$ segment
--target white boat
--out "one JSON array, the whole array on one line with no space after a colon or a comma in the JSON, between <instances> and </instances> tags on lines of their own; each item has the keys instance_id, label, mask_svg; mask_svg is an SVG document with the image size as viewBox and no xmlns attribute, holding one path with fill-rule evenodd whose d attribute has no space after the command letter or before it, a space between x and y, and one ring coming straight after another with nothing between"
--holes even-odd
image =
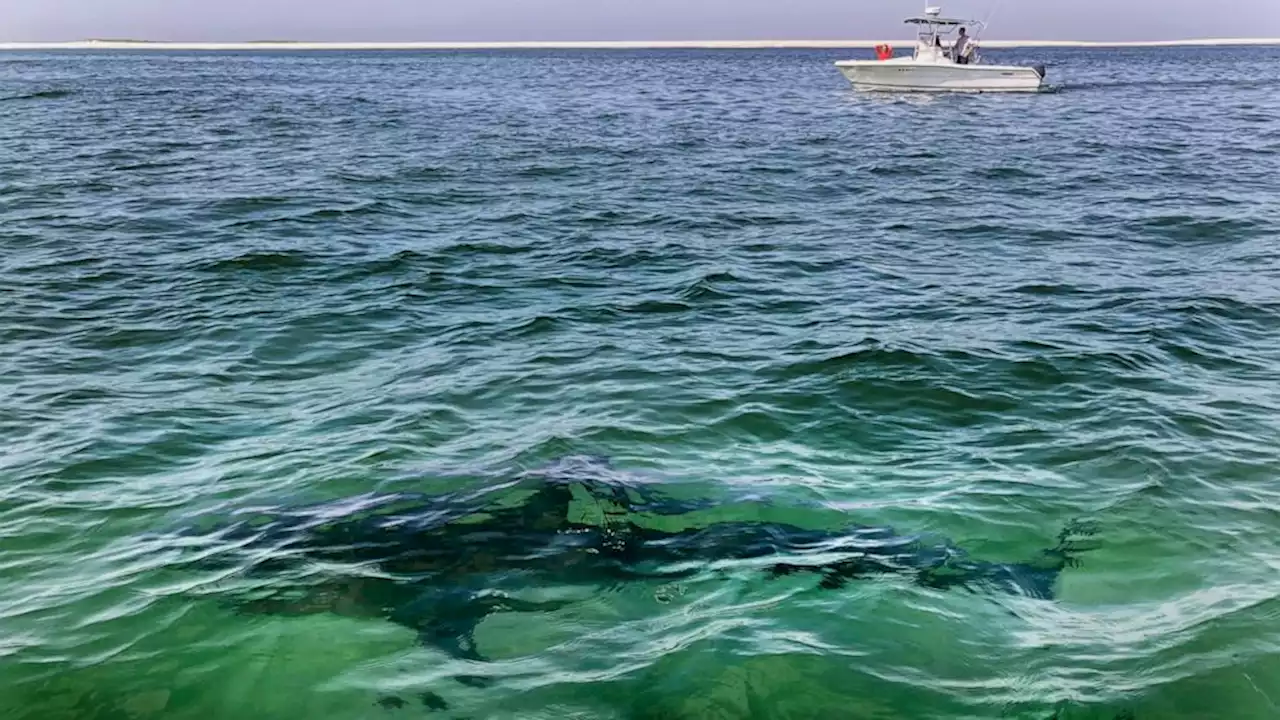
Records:
<instances>
[{"instance_id":1,"label":"white boat","mask_svg":"<svg viewBox=\"0 0 1280 720\"><path fill-rule=\"evenodd\" d=\"M893 57L892 48L887 45L877 46L878 60L841 60L835 64L857 91L908 92L1037 92L1044 87L1046 72L1043 65L1029 66L995 65L983 64L974 35L968 28L985 29L985 24L977 21L943 18L939 7L927 7L923 16L907 18L904 23L918 27L918 36L912 56ZM969 41L959 54L953 53L955 40L948 36L962 28Z\"/></svg>"}]
</instances>

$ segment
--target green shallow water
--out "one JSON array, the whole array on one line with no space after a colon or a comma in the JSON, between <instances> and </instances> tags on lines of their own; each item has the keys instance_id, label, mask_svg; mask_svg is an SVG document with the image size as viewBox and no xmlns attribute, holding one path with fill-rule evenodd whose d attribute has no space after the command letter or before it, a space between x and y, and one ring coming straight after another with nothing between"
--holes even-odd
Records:
<instances>
[{"instance_id":1,"label":"green shallow water","mask_svg":"<svg viewBox=\"0 0 1280 720\"><path fill-rule=\"evenodd\" d=\"M192 54L4 54L0 63L0 717L29 719L310 718L1271 718L1280 716L1280 391L1280 127L1275 48L999 52L1009 62L1047 61L1058 92L1035 97L877 98L853 95L824 52L687 52ZM1073 518L1098 523L1097 547L1063 575L1054 602L932 591L888 578L821 592L812 578L729 577L590 592L561 612L492 616L476 633L498 680L481 688L451 678L479 670L419 644L411 631L379 620L322 614L288 617L236 613L221 600L241 579L178 567L184 550L145 539L201 514L491 483L563 456L596 453L685 495L723 501L722 520L765 518L816 528L843 519L943 534L979 558L1016 562L1047 546Z\"/></svg>"}]
</instances>

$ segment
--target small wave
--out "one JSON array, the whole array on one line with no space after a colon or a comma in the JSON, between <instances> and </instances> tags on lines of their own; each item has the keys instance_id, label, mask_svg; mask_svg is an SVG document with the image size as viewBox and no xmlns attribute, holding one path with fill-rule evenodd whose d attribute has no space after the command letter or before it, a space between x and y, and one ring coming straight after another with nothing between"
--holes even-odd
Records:
<instances>
[{"instance_id":1,"label":"small wave","mask_svg":"<svg viewBox=\"0 0 1280 720\"><path fill-rule=\"evenodd\" d=\"M562 166L540 165L521 169L516 174L517 177L534 179L543 178L549 178L570 176L576 174L580 169L573 166Z\"/></svg>"},{"instance_id":2,"label":"small wave","mask_svg":"<svg viewBox=\"0 0 1280 720\"><path fill-rule=\"evenodd\" d=\"M1189 89L1205 87L1216 89L1273 87L1277 85L1276 79L1268 78L1261 79L1216 77L1212 79L1194 80L1164 80L1154 81L1147 79L1136 81L1090 82L1063 84L1061 88L1075 90L1097 90L1139 88L1155 90L1161 88L1185 88Z\"/></svg>"},{"instance_id":3,"label":"small wave","mask_svg":"<svg viewBox=\"0 0 1280 720\"><path fill-rule=\"evenodd\" d=\"M1145 349L1130 349L1126 351L1095 351L1061 350L1054 352L1047 352L1037 344L1019 343L1017 347L1032 348L1035 354L1030 357L1002 361L997 365L990 367L991 371L1001 370L1016 379L1032 385L1045 387L1080 381L1093 376L1104 375L1116 380L1123 375L1144 375L1161 367L1162 361L1158 353Z\"/></svg>"},{"instance_id":4,"label":"small wave","mask_svg":"<svg viewBox=\"0 0 1280 720\"><path fill-rule=\"evenodd\" d=\"M840 141L838 137L829 135L804 137L797 141L797 144L804 147L825 147L837 145Z\"/></svg>"},{"instance_id":5,"label":"small wave","mask_svg":"<svg viewBox=\"0 0 1280 720\"><path fill-rule=\"evenodd\" d=\"M1047 387L1080 380L1101 373L1111 376L1145 376L1161 367L1162 359L1156 348L1121 351L1083 351L1038 341L1008 343L1001 353L981 354L965 351L928 352L907 348L894 348L878 342L826 357L794 361L777 369L778 379L794 379L807 376L856 377L870 381L914 381L918 378L969 376L976 372L992 387L1014 384Z\"/></svg>"},{"instance_id":6,"label":"small wave","mask_svg":"<svg viewBox=\"0 0 1280 720\"><path fill-rule=\"evenodd\" d=\"M575 251L572 256L573 261L595 268L627 270L634 268L653 265L667 267L672 263L677 265L691 261L695 256L686 245L669 242L662 242L647 245L631 246L595 246Z\"/></svg>"},{"instance_id":7,"label":"small wave","mask_svg":"<svg viewBox=\"0 0 1280 720\"><path fill-rule=\"evenodd\" d=\"M1080 238L1079 234L1068 231L1049 229L1035 229L1026 232L1026 239L1036 242L1057 243L1077 242Z\"/></svg>"},{"instance_id":8,"label":"small wave","mask_svg":"<svg viewBox=\"0 0 1280 720\"><path fill-rule=\"evenodd\" d=\"M1062 296L1087 294L1088 291L1075 285L1065 284L1054 284L1033 283L1018 286L1012 289L1013 293L1037 296Z\"/></svg>"},{"instance_id":9,"label":"small wave","mask_svg":"<svg viewBox=\"0 0 1280 720\"><path fill-rule=\"evenodd\" d=\"M604 288L613 286L614 282L607 277L597 276L586 276L565 274L531 280L530 285L542 288L562 288L589 289Z\"/></svg>"},{"instance_id":10,"label":"small wave","mask_svg":"<svg viewBox=\"0 0 1280 720\"><path fill-rule=\"evenodd\" d=\"M38 274L48 272L62 272L101 267L105 262L104 258L96 256L84 256L80 257L65 257L42 261L26 265L20 265L8 271L18 274Z\"/></svg>"},{"instance_id":11,"label":"small wave","mask_svg":"<svg viewBox=\"0 0 1280 720\"><path fill-rule=\"evenodd\" d=\"M1252 320L1275 320L1280 312L1280 303L1257 304L1225 296L1205 296L1191 300L1171 300L1166 308L1185 316L1206 315L1229 321Z\"/></svg>"},{"instance_id":12,"label":"small wave","mask_svg":"<svg viewBox=\"0 0 1280 720\"><path fill-rule=\"evenodd\" d=\"M75 95L77 91L67 90L47 90L24 94L4 97L0 97L0 101L39 100L43 100L64 99Z\"/></svg>"},{"instance_id":13,"label":"small wave","mask_svg":"<svg viewBox=\"0 0 1280 720\"><path fill-rule=\"evenodd\" d=\"M425 265L438 265L439 263L433 262L431 256L411 249L399 251L388 257L363 262L351 272L363 275L393 275L417 269Z\"/></svg>"},{"instance_id":14,"label":"small wave","mask_svg":"<svg viewBox=\"0 0 1280 720\"><path fill-rule=\"evenodd\" d=\"M731 272L727 271L710 272L702 277L700 281L713 283L724 282L740 282L742 280Z\"/></svg>"},{"instance_id":15,"label":"small wave","mask_svg":"<svg viewBox=\"0 0 1280 720\"><path fill-rule=\"evenodd\" d=\"M263 195L232 197L217 201L214 205L215 212L233 214L262 211L292 206L299 199L285 196ZM134 155L120 151L111 151L102 155L100 159L108 159L122 161L134 160Z\"/></svg>"},{"instance_id":16,"label":"small wave","mask_svg":"<svg viewBox=\"0 0 1280 720\"><path fill-rule=\"evenodd\" d=\"M392 180L392 177L384 173L372 172L362 172L350 170L340 170L330 174L332 178L341 182L357 184L373 184L384 183Z\"/></svg>"},{"instance_id":17,"label":"small wave","mask_svg":"<svg viewBox=\"0 0 1280 720\"><path fill-rule=\"evenodd\" d=\"M605 210L588 214L575 218L575 223L582 225L604 225L635 224L642 221L621 212L610 210Z\"/></svg>"},{"instance_id":18,"label":"small wave","mask_svg":"<svg viewBox=\"0 0 1280 720\"><path fill-rule=\"evenodd\" d=\"M1262 224L1252 220L1228 218L1206 218L1187 215L1166 215L1147 218L1129 225L1130 229L1146 235L1155 235L1158 239L1176 242L1213 242L1236 241L1258 236L1265 228Z\"/></svg>"},{"instance_id":19,"label":"small wave","mask_svg":"<svg viewBox=\"0 0 1280 720\"><path fill-rule=\"evenodd\" d=\"M311 261L307 254L295 251L285 251L281 252L251 252L232 258L224 259L205 265L202 269L206 271L215 273L238 272L267 272L281 270L295 269L307 266Z\"/></svg>"},{"instance_id":20,"label":"small wave","mask_svg":"<svg viewBox=\"0 0 1280 720\"><path fill-rule=\"evenodd\" d=\"M288 219L304 221L322 221L371 214L385 213L391 209L389 205L378 201L363 203L355 207L349 208L322 208Z\"/></svg>"},{"instance_id":21,"label":"small wave","mask_svg":"<svg viewBox=\"0 0 1280 720\"><path fill-rule=\"evenodd\" d=\"M1024 179L1038 179L1042 177L1038 174L1021 168L1011 167L997 167L987 169L980 171L979 176L984 179L993 180Z\"/></svg>"},{"instance_id":22,"label":"small wave","mask_svg":"<svg viewBox=\"0 0 1280 720\"><path fill-rule=\"evenodd\" d=\"M616 313L637 314L675 314L693 311L693 306L686 302L663 300L645 300L640 302L628 305L615 306L607 309Z\"/></svg>"},{"instance_id":23,"label":"small wave","mask_svg":"<svg viewBox=\"0 0 1280 720\"><path fill-rule=\"evenodd\" d=\"M947 235L985 238L994 236L999 237L1009 233L1012 227L1004 225L995 225L984 223L977 223L969 226L947 228L945 231Z\"/></svg>"},{"instance_id":24,"label":"small wave","mask_svg":"<svg viewBox=\"0 0 1280 720\"><path fill-rule=\"evenodd\" d=\"M400 179L416 181L453 179L458 176L457 172L447 167L441 166L424 166L404 171L400 175Z\"/></svg>"},{"instance_id":25,"label":"small wave","mask_svg":"<svg viewBox=\"0 0 1280 720\"><path fill-rule=\"evenodd\" d=\"M31 401L58 407L87 407L100 405L109 401L120 399L121 395L116 391L103 387L83 386L76 388L56 391L48 394L32 396Z\"/></svg>"},{"instance_id":26,"label":"small wave","mask_svg":"<svg viewBox=\"0 0 1280 720\"><path fill-rule=\"evenodd\" d=\"M798 174L799 170L795 167L781 166L756 165L746 168L746 172L758 174L785 175L791 175Z\"/></svg>"},{"instance_id":27,"label":"small wave","mask_svg":"<svg viewBox=\"0 0 1280 720\"><path fill-rule=\"evenodd\" d=\"M371 201L347 208L337 208L327 207L304 210L300 212L261 217L251 217L227 222L221 227L243 229L260 227L278 223L316 223L360 217L365 215L378 216L382 215L407 217L408 214L380 201ZM255 208L257 201L241 206L235 203L225 207L219 211L235 215L260 212ZM271 198L267 203L278 202L285 205L297 202L293 200L279 201Z\"/></svg>"},{"instance_id":28,"label":"small wave","mask_svg":"<svg viewBox=\"0 0 1280 720\"><path fill-rule=\"evenodd\" d=\"M793 378L814 375L838 374L858 366L866 366L882 368L904 367L925 368L938 361L935 356L902 348L892 348L875 341L869 341L862 346L821 358L800 360L779 368L779 375L788 378Z\"/></svg>"},{"instance_id":29,"label":"small wave","mask_svg":"<svg viewBox=\"0 0 1280 720\"><path fill-rule=\"evenodd\" d=\"M695 432L735 438L749 438L755 442L777 442L786 440L801 432L801 425L797 421L803 414L768 406L758 405L753 407L734 407L729 413L707 423Z\"/></svg>"},{"instance_id":30,"label":"small wave","mask_svg":"<svg viewBox=\"0 0 1280 720\"><path fill-rule=\"evenodd\" d=\"M866 173L874 175L892 177L924 177L929 176L936 172L937 168L907 165L873 165L865 170Z\"/></svg>"},{"instance_id":31,"label":"small wave","mask_svg":"<svg viewBox=\"0 0 1280 720\"><path fill-rule=\"evenodd\" d=\"M1166 337L1158 346L1171 357L1188 366L1211 372L1266 372L1267 366L1259 361L1195 343L1180 337Z\"/></svg>"},{"instance_id":32,"label":"small wave","mask_svg":"<svg viewBox=\"0 0 1280 720\"><path fill-rule=\"evenodd\" d=\"M686 302L696 302L731 298L737 294L717 286L722 284L740 282L738 278L728 272L714 272L703 276L690 283L680 291L679 297Z\"/></svg>"},{"instance_id":33,"label":"small wave","mask_svg":"<svg viewBox=\"0 0 1280 720\"><path fill-rule=\"evenodd\" d=\"M161 97L178 94L183 91L176 88L158 88L146 90L134 90L129 93L130 97L135 98L142 98Z\"/></svg>"},{"instance_id":34,"label":"small wave","mask_svg":"<svg viewBox=\"0 0 1280 720\"><path fill-rule=\"evenodd\" d=\"M694 214L686 211L678 212L671 210L641 214L606 210L606 211L575 214L565 218L566 222L591 228L600 227L620 227L644 229L650 228L662 230L682 231L735 230L752 227L782 226L802 224L805 220L798 215L784 215L757 213L718 213L707 215L702 213Z\"/></svg>"},{"instance_id":35,"label":"small wave","mask_svg":"<svg viewBox=\"0 0 1280 720\"><path fill-rule=\"evenodd\" d=\"M69 342L73 347L108 352L129 349L157 348L174 342L182 336L171 328L157 327L99 329L82 333L71 338Z\"/></svg>"},{"instance_id":36,"label":"small wave","mask_svg":"<svg viewBox=\"0 0 1280 720\"><path fill-rule=\"evenodd\" d=\"M474 254L479 255L516 255L528 253L533 249L526 245L497 242L475 241L464 241L442 248L442 252L464 255Z\"/></svg>"},{"instance_id":37,"label":"small wave","mask_svg":"<svg viewBox=\"0 0 1280 720\"><path fill-rule=\"evenodd\" d=\"M514 325L503 329L502 334L507 336L525 338L551 333L555 331L560 323L560 318L547 315L538 315L538 316L521 321Z\"/></svg>"},{"instance_id":38,"label":"small wave","mask_svg":"<svg viewBox=\"0 0 1280 720\"><path fill-rule=\"evenodd\" d=\"M112 168L112 172L132 172L152 170L160 170L172 168L179 168L185 166L185 161L172 160L174 161L147 161L130 164L119 165Z\"/></svg>"},{"instance_id":39,"label":"small wave","mask_svg":"<svg viewBox=\"0 0 1280 720\"><path fill-rule=\"evenodd\" d=\"M796 214L787 215L738 213L720 215L717 219L735 229L750 227L776 227L798 225L804 224L807 220Z\"/></svg>"},{"instance_id":40,"label":"small wave","mask_svg":"<svg viewBox=\"0 0 1280 720\"><path fill-rule=\"evenodd\" d=\"M517 211L488 217L481 218L480 221L488 223L497 224L519 225L522 226L539 220L538 216L533 214L521 211Z\"/></svg>"}]
</instances>

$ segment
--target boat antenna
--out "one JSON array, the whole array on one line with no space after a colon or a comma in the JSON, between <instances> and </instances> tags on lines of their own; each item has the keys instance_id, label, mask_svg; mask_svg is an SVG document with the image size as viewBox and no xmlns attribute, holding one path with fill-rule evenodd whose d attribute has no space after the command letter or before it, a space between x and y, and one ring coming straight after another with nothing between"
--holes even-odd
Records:
<instances>
[{"instance_id":1,"label":"boat antenna","mask_svg":"<svg viewBox=\"0 0 1280 720\"><path fill-rule=\"evenodd\" d=\"M1002 7L1004 3L1004 0L997 0L990 8L986 16L981 22L981 24L974 40L979 39L988 26L989 22Z\"/></svg>"}]
</instances>

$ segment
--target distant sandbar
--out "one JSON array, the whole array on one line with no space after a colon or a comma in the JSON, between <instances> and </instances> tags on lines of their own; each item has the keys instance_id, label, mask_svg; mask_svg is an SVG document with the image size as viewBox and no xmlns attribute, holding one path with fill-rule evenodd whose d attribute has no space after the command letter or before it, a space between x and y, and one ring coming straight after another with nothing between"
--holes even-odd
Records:
<instances>
[{"instance_id":1,"label":"distant sandbar","mask_svg":"<svg viewBox=\"0 0 1280 720\"><path fill-rule=\"evenodd\" d=\"M0 43L0 50L126 50L130 49L199 51L328 50L363 51L388 50L489 50L522 49L838 49L871 48L883 41L850 40L758 40L736 41L585 41L513 42L311 42L289 41L211 42L180 42L133 40L86 40L69 42L18 42ZM990 48L1041 47L1086 48L1212 46L1280 46L1280 38L1211 38L1142 42L1050 41L983 41L982 46ZM913 43L909 40L890 43L898 47L911 47Z\"/></svg>"}]
</instances>

